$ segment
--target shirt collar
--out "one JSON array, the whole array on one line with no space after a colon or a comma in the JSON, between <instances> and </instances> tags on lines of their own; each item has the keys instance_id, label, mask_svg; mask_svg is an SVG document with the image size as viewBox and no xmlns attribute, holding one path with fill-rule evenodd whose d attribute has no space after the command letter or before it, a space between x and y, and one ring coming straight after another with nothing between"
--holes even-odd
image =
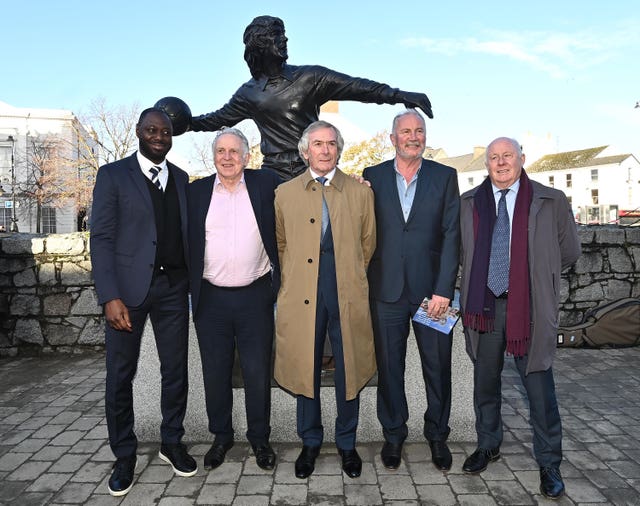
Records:
<instances>
[{"instance_id":1,"label":"shirt collar","mask_svg":"<svg viewBox=\"0 0 640 506\"><path fill-rule=\"evenodd\" d=\"M267 77L269 76L262 76L258 79L256 81L262 91L264 91L270 79L274 79L276 80L283 79L289 81L290 83L294 82L293 70L291 66L284 64L281 69L281 70L277 76Z\"/></svg>"},{"instance_id":2,"label":"shirt collar","mask_svg":"<svg viewBox=\"0 0 640 506\"><path fill-rule=\"evenodd\" d=\"M324 184L326 185L331 182L336 172L336 168L334 167L335 168L324 176L328 181L329 182ZM309 168L310 173L313 179L316 179L322 176L320 176L312 170L314 169Z\"/></svg>"},{"instance_id":3,"label":"shirt collar","mask_svg":"<svg viewBox=\"0 0 640 506\"><path fill-rule=\"evenodd\" d=\"M520 184L520 180L518 178L508 189L513 191L516 195L518 192ZM492 183L491 183L494 196L500 192L501 190L496 186Z\"/></svg>"},{"instance_id":4,"label":"shirt collar","mask_svg":"<svg viewBox=\"0 0 640 506\"><path fill-rule=\"evenodd\" d=\"M137 159L143 173L147 174L149 170L153 167L159 167L163 170L167 172L168 168L166 159L159 163L155 163L147 158L138 150L136 153Z\"/></svg>"}]
</instances>

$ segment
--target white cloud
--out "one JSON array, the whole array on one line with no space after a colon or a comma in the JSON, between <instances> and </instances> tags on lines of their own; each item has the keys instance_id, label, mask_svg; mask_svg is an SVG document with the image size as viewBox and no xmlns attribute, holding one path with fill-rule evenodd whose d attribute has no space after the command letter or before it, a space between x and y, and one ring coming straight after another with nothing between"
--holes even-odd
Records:
<instances>
[{"instance_id":1,"label":"white cloud","mask_svg":"<svg viewBox=\"0 0 640 506\"><path fill-rule=\"evenodd\" d=\"M623 26L611 33L597 34L591 31L568 33L529 31L517 32L495 31L485 31L480 37L450 38L406 38L400 41L402 46L416 48L421 48L427 52L444 54L450 56L466 53L478 53L505 57L522 62L555 78L564 78L573 71L597 65L615 56L621 51L637 48L640 43L640 37L637 30Z\"/></svg>"}]
</instances>

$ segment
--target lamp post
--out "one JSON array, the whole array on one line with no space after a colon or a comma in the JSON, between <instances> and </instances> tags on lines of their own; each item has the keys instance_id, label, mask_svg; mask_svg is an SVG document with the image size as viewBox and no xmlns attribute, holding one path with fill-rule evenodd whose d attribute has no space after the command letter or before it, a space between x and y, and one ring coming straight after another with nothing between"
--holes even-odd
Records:
<instances>
[{"instance_id":1,"label":"lamp post","mask_svg":"<svg viewBox=\"0 0 640 506\"><path fill-rule=\"evenodd\" d=\"M11 183L12 187L11 191L12 197L12 214L10 228L10 232L18 232L16 213L16 209L15 174L15 138L11 135L7 136L7 140L11 142Z\"/></svg>"}]
</instances>

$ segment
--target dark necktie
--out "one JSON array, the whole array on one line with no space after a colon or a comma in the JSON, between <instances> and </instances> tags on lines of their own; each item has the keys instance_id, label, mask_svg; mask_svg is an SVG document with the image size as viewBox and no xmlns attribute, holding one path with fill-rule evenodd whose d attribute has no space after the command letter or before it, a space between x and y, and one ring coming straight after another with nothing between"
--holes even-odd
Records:
<instances>
[{"instance_id":1,"label":"dark necktie","mask_svg":"<svg viewBox=\"0 0 640 506\"><path fill-rule=\"evenodd\" d=\"M321 239L324 238L325 233L329 223L329 213L325 198L324 197L324 185L328 178L321 176L315 179L323 186L322 212L322 216L321 229L322 231L321 235Z\"/></svg>"},{"instance_id":2,"label":"dark necktie","mask_svg":"<svg viewBox=\"0 0 640 506\"><path fill-rule=\"evenodd\" d=\"M151 181L158 189L162 190L162 186L159 180L158 176L162 168L157 166L154 166L148 170L152 174Z\"/></svg>"},{"instance_id":3,"label":"dark necktie","mask_svg":"<svg viewBox=\"0 0 640 506\"><path fill-rule=\"evenodd\" d=\"M506 204L506 195L510 189L500 190L501 194L498 205L498 212L493 232L487 285L497 298L508 290L509 266L510 225Z\"/></svg>"}]
</instances>

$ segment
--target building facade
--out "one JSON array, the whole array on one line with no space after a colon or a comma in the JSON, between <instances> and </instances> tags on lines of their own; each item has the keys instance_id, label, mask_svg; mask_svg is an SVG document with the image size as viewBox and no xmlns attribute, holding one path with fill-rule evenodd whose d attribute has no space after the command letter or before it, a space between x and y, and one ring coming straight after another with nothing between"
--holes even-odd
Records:
<instances>
[{"instance_id":1,"label":"building facade","mask_svg":"<svg viewBox=\"0 0 640 506\"><path fill-rule=\"evenodd\" d=\"M0 102L0 230L33 233L68 233L82 229L86 212L86 196L78 193L87 191L78 182L92 172L84 167L82 162L84 150L93 148L88 143L89 136L73 113L66 110L19 108Z\"/></svg>"}]
</instances>

